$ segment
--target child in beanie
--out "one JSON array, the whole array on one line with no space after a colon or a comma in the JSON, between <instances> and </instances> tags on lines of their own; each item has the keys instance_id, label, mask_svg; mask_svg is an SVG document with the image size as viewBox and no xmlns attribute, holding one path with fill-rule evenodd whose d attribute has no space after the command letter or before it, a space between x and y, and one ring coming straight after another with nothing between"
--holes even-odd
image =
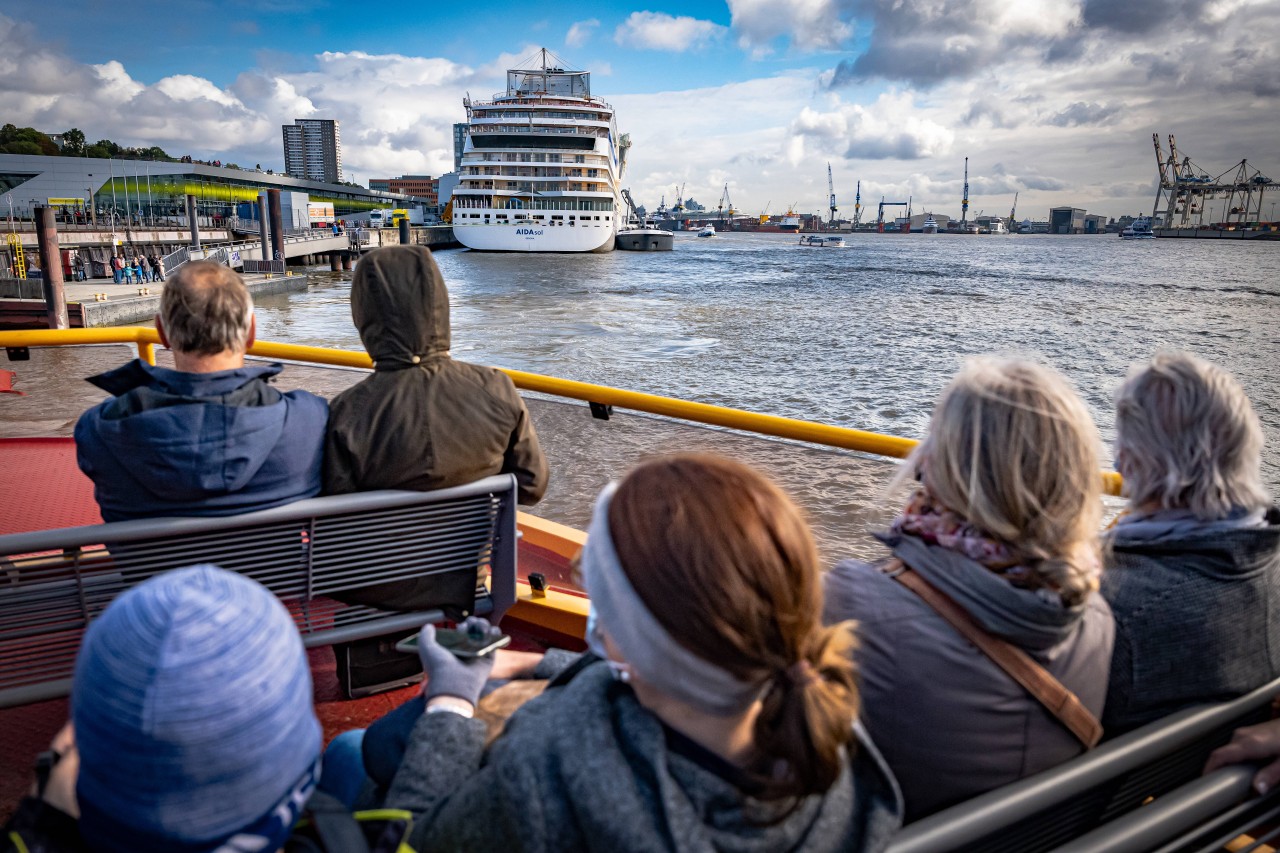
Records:
<instances>
[{"instance_id":1,"label":"child in beanie","mask_svg":"<svg viewBox=\"0 0 1280 853\"><path fill-rule=\"evenodd\" d=\"M223 849L273 851L282 848L318 779L322 734L313 709L309 664L294 622L278 599L256 581L213 566L204 565L166 572L120 595L87 630L77 659L72 690L72 734L78 761L73 804L55 803L65 811L79 809L79 834L85 849L110 853L145 850L160 853L201 853ZM70 816L57 814L54 823L66 830ZM46 802L32 809L45 812L58 812Z\"/></svg>"}]
</instances>

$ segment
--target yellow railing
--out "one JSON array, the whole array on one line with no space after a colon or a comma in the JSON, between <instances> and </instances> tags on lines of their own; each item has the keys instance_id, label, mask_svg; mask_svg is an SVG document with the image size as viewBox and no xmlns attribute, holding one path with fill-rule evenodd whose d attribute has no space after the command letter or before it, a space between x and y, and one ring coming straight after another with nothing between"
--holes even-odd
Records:
<instances>
[{"instance_id":1,"label":"yellow railing","mask_svg":"<svg viewBox=\"0 0 1280 853\"><path fill-rule=\"evenodd\" d=\"M608 405L690 421L896 458L905 458L917 444L917 440L672 398L513 370L504 369L517 387L546 394ZM156 329L141 327L105 327L88 329L9 331L0 333L0 347L34 347L114 343L135 344L142 360L155 365L154 346L161 342ZM259 341L248 352L256 356L328 365L370 369L373 363L366 353L328 348ZM1117 472L1103 472L1104 488L1109 494L1119 495L1121 479Z\"/></svg>"}]
</instances>

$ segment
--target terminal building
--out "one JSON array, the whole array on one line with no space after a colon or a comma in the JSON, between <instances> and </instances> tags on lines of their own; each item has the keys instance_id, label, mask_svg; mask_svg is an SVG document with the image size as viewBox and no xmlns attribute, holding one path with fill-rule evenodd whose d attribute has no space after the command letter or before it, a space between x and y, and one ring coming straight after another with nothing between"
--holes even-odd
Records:
<instances>
[{"instance_id":1,"label":"terminal building","mask_svg":"<svg viewBox=\"0 0 1280 853\"><path fill-rule=\"evenodd\" d=\"M113 210L117 224L152 222L185 214L185 196L194 195L199 215L217 218L236 216L239 205L256 203L259 191L273 189L305 193L311 202L332 206L334 216L341 218L360 216L373 210L406 206L411 201L405 195L252 170L237 169L196 163L9 154L0 154L0 217L31 218L35 206L53 206L76 221L109 224Z\"/></svg>"},{"instance_id":2,"label":"terminal building","mask_svg":"<svg viewBox=\"0 0 1280 853\"><path fill-rule=\"evenodd\" d=\"M378 190L412 197L421 200L428 208L435 209L438 205L440 179L427 175L405 175L398 178L373 178L368 181L370 189Z\"/></svg>"}]
</instances>

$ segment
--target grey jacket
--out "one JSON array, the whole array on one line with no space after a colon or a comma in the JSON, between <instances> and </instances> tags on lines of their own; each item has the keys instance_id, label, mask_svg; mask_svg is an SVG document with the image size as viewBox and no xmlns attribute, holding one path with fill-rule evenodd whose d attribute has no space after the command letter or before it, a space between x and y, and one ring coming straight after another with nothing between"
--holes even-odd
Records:
<instances>
[{"instance_id":1,"label":"grey jacket","mask_svg":"<svg viewBox=\"0 0 1280 853\"><path fill-rule=\"evenodd\" d=\"M1108 537L1107 568L1102 579L1102 591L1115 613L1117 628L1104 721L1108 736L1129 730L1189 705L1233 698L1280 676L1280 510L1272 508L1262 526L1232 528L1221 525L1171 526L1164 531L1150 524L1119 524Z\"/></svg>"},{"instance_id":2,"label":"grey jacket","mask_svg":"<svg viewBox=\"0 0 1280 853\"><path fill-rule=\"evenodd\" d=\"M900 798L877 750L860 735L855 757L834 785L822 795L757 798L745 793L725 778L670 747L668 730L638 703L632 690L614 679L607 665L597 661L525 705L509 720L504 734L483 754L484 724L445 712L421 716L403 763L386 798L387 807L408 809L419 816L411 843L421 851L680 851L752 853L756 851L877 851L883 849L901 822Z\"/></svg>"},{"instance_id":3,"label":"grey jacket","mask_svg":"<svg viewBox=\"0 0 1280 853\"><path fill-rule=\"evenodd\" d=\"M856 656L861 682L864 722L901 786L909 821L1058 764L1083 752L1083 745L1036 700L911 591L870 564L844 560L826 576L825 621L857 620L860 646ZM960 554L906 535L886 538L895 555L967 610L985 629L1021 647L1068 688L1096 715L1101 715L1115 625L1105 601L1096 594L1074 609L1031 591L1017 589L1002 578Z\"/></svg>"}]
</instances>

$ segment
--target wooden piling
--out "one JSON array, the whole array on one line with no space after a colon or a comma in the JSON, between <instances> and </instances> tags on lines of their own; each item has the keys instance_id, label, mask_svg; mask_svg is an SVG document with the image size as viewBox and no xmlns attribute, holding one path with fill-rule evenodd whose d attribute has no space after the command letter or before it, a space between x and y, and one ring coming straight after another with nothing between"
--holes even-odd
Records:
<instances>
[{"instance_id":1,"label":"wooden piling","mask_svg":"<svg viewBox=\"0 0 1280 853\"><path fill-rule=\"evenodd\" d=\"M42 275L42 286L46 307L49 329L69 329L69 318L66 303L62 262L59 246L59 240L53 208L45 206L35 208L38 245Z\"/></svg>"}]
</instances>

